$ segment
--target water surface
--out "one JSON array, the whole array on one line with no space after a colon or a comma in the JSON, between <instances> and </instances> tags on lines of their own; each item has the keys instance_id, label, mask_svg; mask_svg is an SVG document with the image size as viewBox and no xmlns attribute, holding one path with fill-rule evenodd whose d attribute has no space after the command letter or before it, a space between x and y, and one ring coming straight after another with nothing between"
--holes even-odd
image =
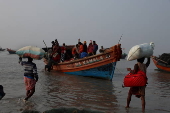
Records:
<instances>
[{"instance_id":1,"label":"water surface","mask_svg":"<svg viewBox=\"0 0 170 113\"><path fill-rule=\"evenodd\" d=\"M96 111L101 111L107 113L142 113L141 108L141 100L133 96L130 104L131 108L125 110L127 94L129 89L128 87L122 88L123 80L124 76L128 73L126 70L127 66L132 68L136 61L132 61L120 60L117 64L114 77L112 81L94 78L78 76L74 75L68 75L63 73L51 72L44 72L44 64L42 60L34 60L38 68L39 80L36 85L36 91L34 95L30 99L27 103L23 103L22 98L26 97L25 96L25 88L23 78L23 67L18 64L18 56L14 54L10 54L6 51L0 53L0 74L1 78L0 80L0 84L4 86L4 90L6 95L0 102L1 113L19 113L25 110L36 110L41 112L52 109L57 108L64 107L69 108L88 109ZM146 89L146 113L166 113L170 112L170 106L169 108L170 100L170 73L168 73L157 71L152 60L147 72L148 80L148 85Z\"/></svg>"}]
</instances>

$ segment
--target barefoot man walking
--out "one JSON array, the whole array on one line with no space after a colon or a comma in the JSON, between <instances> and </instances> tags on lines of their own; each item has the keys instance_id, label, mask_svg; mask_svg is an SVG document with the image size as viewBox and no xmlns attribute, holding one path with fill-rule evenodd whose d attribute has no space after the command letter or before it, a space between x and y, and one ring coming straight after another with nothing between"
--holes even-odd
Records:
<instances>
[{"instance_id":1,"label":"barefoot man walking","mask_svg":"<svg viewBox=\"0 0 170 113\"><path fill-rule=\"evenodd\" d=\"M31 62L34 60L32 58L28 57L28 61L22 61L22 59L23 58L19 57L19 65L20 63L23 67L24 66L25 69L23 70L25 71L24 75L24 79L26 90L26 98L25 96L24 101L26 101L34 94L35 90L35 85L38 80L37 68L35 63Z\"/></svg>"}]
</instances>

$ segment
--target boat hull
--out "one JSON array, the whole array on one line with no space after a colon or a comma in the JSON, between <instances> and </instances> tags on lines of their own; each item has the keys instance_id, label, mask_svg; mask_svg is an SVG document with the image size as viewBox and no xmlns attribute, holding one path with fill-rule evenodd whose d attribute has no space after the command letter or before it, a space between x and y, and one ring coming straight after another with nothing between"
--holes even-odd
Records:
<instances>
[{"instance_id":1,"label":"boat hull","mask_svg":"<svg viewBox=\"0 0 170 113\"><path fill-rule=\"evenodd\" d=\"M152 57L152 59L155 65L159 70L163 71L170 72L170 67L166 66L159 65L157 59L156 61L156 57Z\"/></svg>"},{"instance_id":2,"label":"boat hull","mask_svg":"<svg viewBox=\"0 0 170 113\"><path fill-rule=\"evenodd\" d=\"M114 63L111 63L98 67L93 68L80 71L68 72L64 72L67 74L75 75L84 76L90 77L101 78L105 79L112 80L114 73L115 68L116 66L116 62L112 62Z\"/></svg>"},{"instance_id":3,"label":"boat hull","mask_svg":"<svg viewBox=\"0 0 170 113\"><path fill-rule=\"evenodd\" d=\"M9 53L10 54L16 54L16 52L17 51L13 50L7 48L7 50Z\"/></svg>"},{"instance_id":4,"label":"boat hull","mask_svg":"<svg viewBox=\"0 0 170 113\"><path fill-rule=\"evenodd\" d=\"M16 52L14 51L8 51L10 55L11 54L16 54Z\"/></svg>"},{"instance_id":5,"label":"boat hull","mask_svg":"<svg viewBox=\"0 0 170 113\"><path fill-rule=\"evenodd\" d=\"M4 51L6 49L0 49L0 51Z\"/></svg>"}]
</instances>

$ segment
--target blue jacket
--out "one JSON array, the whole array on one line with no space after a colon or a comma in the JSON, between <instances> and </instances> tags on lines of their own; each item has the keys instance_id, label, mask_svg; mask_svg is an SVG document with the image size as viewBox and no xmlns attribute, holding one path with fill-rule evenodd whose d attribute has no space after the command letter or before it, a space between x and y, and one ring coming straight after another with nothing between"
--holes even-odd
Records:
<instances>
[{"instance_id":1,"label":"blue jacket","mask_svg":"<svg viewBox=\"0 0 170 113\"><path fill-rule=\"evenodd\" d=\"M93 49L94 47L93 51L96 52L98 49L98 45L96 43L94 46L93 44Z\"/></svg>"},{"instance_id":2,"label":"blue jacket","mask_svg":"<svg viewBox=\"0 0 170 113\"><path fill-rule=\"evenodd\" d=\"M88 56L87 52L82 52L80 58L84 58L84 57Z\"/></svg>"}]
</instances>

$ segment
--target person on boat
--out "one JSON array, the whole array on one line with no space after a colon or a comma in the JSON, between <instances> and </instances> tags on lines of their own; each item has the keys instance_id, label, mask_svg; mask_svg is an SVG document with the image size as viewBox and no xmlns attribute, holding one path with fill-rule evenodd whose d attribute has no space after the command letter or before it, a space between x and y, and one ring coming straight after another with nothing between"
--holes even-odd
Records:
<instances>
[{"instance_id":1,"label":"person on boat","mask_svg":"<svg viewBox=\"0 0 170 113\"><path fill-rule=\"evenodd\" d=\"M52 43L52 52L55 45L55 42L54 41L50 42Z\"/></svg>"},{"instance_id":2,"label":"person on boat","mask_svg":"<svg viewBox=\"0 0 170 113\"><path fill-rule=\"evenodd\" d=\"M65 61L66 49L65 43L63 43L63 46L61 48L61 62L64 62Z\"/></svg>"},{"instance_id":3,"label":"person on boat","mask_svg":"<svg viewBox=\"0 0 170 113\"><path fill-rule=\"evenodd\" d=\"M49 73L50 72L52 68L53 64L55 64L55 63L52 58L52 49L49 49L47 53L47 57L48 56L46 60L47 60L47 63L44 64L46 64L45 67L45 72L47 69Z\"/></svg>"},{"instance_id":4,"label":"person on boat","mask_svg":"<svg viewBox=\"0 0 170 113\"><path fill-rule=\"evenodd\" d=\"M126 108L130 108L129 107L132 95L136 95L137 98L141 98L142 104L142 111L146 110L145 109L145 87L147 86L143 86L139 87L130 87L128 94L127 100L127 104ZM126 69L129 71L131 71L129 72L135 74L139 71L142 71L146 74L148 66L150 65L150 58L147 58L147 60L146 64L143 63L145 59L145 57L138 59L137 60L137 64L134 65L134 70L132 70L129 68Z\"/></svg>"},{"instance_id":5,"label":"person on boat","mask_svg":"<svg viewBox=\"0 0 170 113\"><path fill-rule=\"evenodd\" d=\"M92 41L91 39L87 49L88 55L88 56L92 56L93 54L93 48Z\"/></svg>"},{"instance_id":6,"label":"person on boat","mask_svg":"<svg viewBox=\"0 0 170 113\"><path fill-rule=\"evenodd\" d=\"M52 60L57 63L61 62L60 61L61 55L61 49L59 45L58 41L55 40L55 46L53 47Z\"/></svg>"},{"instance_id":7,"label":"person on boat","mask_svg":"<svg viewBox=\"0 0 170 113\"><path fill-rule=\"evenodd\" d=\"M83 58L89 55L87 53L87 48L86 41L83 41L85 42L81 45L83 45L83 49L81 53L80 54L80 58Z\"/></svg>"},{"instance_id":8,"label":"person on boat","mask_svg":"<svg viewBox=\"0 0 170 113\"><path fill-rule=\"evenodd\" d=\"M38 76L36 64L32 62L34 60L30 57L28 57L28 61L22 61L22 59L23 58L19 57L19 64L20 64L25 67L24 78L25 85L26 89L26 98L24 98L24 101L26 101L33 95L35 91L35 87L36 83L37 82L39 77Z\"/></svg>"},{"instance_id":9,"label":"person on boat","mask_svg":"<svg viewBox=\"0 0 170 113\"><path fill-rule=\"evenodd\" d=\"M99 52L101 53L104 53L105 50L102 45L100 50L99 48Z\"/></svg>"},{"instance_id":10,"label":"person on boat","mask_svg":"<svg viewBox=\"0 0 170 113\"><path fill-rule=\"evenodd\" d=\"M86 41L84 41L83 46L83 52L86 52L87 54L87 46Z\"/></svg>"},{"instance_id":11,"label":"person on boat","mask_svg":"<svg viewBox=\"0 0 170 113\"><path fill-rule=\"evenodd\" d=\"M52 49L49 49L47 52L47 59L50 59L51 57L52 51L53 53Z\"/></svg>"},{"instance_id":12,"label":"person on boat","mask_svg":"<svg viewBox=\"0 0 170 113\"><path fill-rule=\"evenodd\" d=\"M55 40L55 44L59 46L58 40L56 38Z\"/></svg>"},{"instance_id":13,"label":"person on boat","mask_svg":"<svg viewBox=\"0 0 170 113\"><path fill-rule=\"evenodd\" d=\"M93 41L93 55L96 55L96 53L98 49L98 44L97 46L96 41Z\"/></svg>"},{"instance_id":14,"label":"person on boat","mask_svg":"<svg viewBox=\"0 0 170 113\"><path fill-rule=\"evenodd\" d=\"M46 65L45 66L44 70L46 71L46 69L49 73L53 67L54 64L58 64L60 62L61 50L59 46L59 44L57 40L57 39L54 41L51 42L55 45L52 46L52 51L49 49L47 54L48 58L44 60L46 61L44 61Z\"/></svg>"},{"instance_id":15,"label":"person on boat","mask_svg":"<svg viewBox=\"0 0 170 113\"><path fill-rule=\"evenodd\" d=\"M0 85L0 100L5 96L4 89L3 91L3 87L4 86Z\"/></svg>"},{"instance_id":16,"label":"person on boat","mask_svg":"<svg viewBox=\"0 0 170 113\"><path fill-rule=\"evenodd\" d=\"M78 44L76 44L76 46L72 48L72 55L74 60L79 58L78 55L79 57L79 53Z\"/></svg>"},{"instance_id":17,"label":"person on boat","mask_svg":"<svg viewBox=\"0 0 170 113\"><path fill-rule=\"evenodd\" d=\"M78 43L79 47L79 58L81 58L81 54L83 51L84 50L83 45L81 42Z\"/></svg>"}]
</instances>

